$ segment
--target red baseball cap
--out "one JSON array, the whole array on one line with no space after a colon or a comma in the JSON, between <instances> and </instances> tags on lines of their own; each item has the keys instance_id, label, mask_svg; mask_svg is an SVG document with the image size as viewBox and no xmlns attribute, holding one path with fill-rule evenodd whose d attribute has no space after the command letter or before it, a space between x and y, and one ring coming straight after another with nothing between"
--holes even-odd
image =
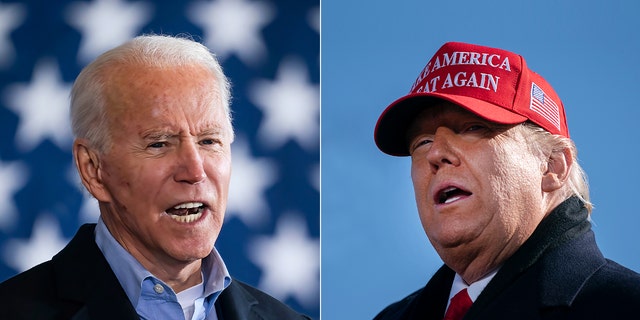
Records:
<instances>
[{"instance_id":1,"label":"red baseball cap","mask_svg":"<svg viewBox=\"0 0 640 320\"><path fill-rule=\"evenodd\" d=\"M409 156L407 130L420 111L444 100L454 103L490 121L502 124L517 124L529 120L551 133L569 137L564 108L562 102L552 87L539 75L529 69L523 57L514 53L500 49L457 42L448 42L441 47L422 70L411 88L409 93L390 104L379 117L374 134L375 143L382 152L396 156Z\"/></svg>"}]
</instances>

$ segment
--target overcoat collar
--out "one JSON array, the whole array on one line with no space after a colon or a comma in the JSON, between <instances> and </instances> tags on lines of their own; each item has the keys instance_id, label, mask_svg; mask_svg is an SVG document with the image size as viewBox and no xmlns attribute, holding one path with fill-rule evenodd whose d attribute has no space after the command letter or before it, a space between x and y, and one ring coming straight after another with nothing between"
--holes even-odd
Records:
<instances>
[{"instance_id":1,"label":"overcoat collar","mask_svg":"<svg viewBox=\"0 0 640 320\"><path fill-rule=\"evenodd\" d=\"M504 308L500 301L512 299L517 295L523 298L518 300L539 304L530 308L535 309L569 306L583 285L595 271L605 265L606 261L597 247L588 217L588 213L582 201L575 197L566 200L553 210L540 224L531 236L512 257L508 259L475 302L467 314L467 318L471 319L480 314L486 315L493 308ZM532 300L524 296L536 296Z\"/></svg>"},{"instance_id":2,"label":"overcoat collar","mask_svg":"<svg viewBox=\"0 0 640 320\"><path fill-rule=\"evenodd\" d=\"M572 197L561 204L544 219L531 236L512 257L508 259L496 275L483 291L467 313L464 319L503 319L505 314L512 312L509 308L528 310L539 310L544 309L561 310L572 303L583 284L600 268L605 265L606 261L597 247L588 219L588 213L579 199ZM424 288L404 299L413 302L404 304L407 309L401 313L408 319L441 319L443 318L455 272L444 264L436 273Z\"/></svg>"}]
</instances>

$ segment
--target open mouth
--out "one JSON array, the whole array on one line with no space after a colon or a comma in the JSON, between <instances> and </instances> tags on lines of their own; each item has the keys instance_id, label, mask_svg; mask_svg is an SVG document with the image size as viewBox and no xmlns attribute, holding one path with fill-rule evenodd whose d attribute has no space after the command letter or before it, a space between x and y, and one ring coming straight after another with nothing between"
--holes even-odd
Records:
<instances>
[{"instance_id":1,"label":"open mouth","mask_svg":"<svg viewBox=\"0 0 640 320\"><path fill-rule=\"evenodd\" d=\"M202 215L205 208L205 204L198 202L188 202L186 203L182 203L175 206L166 210L167 214L174 220L183 223L189 223L198 220Z\"/></svg>"},{"instance_id":2,"label":"open mouth","mask_svg":"<svg viewBox=\"0 0 640 320\"><path fill-rule=\"evenodd\" d=\"M437 204L448 204L454 202L463 198L471 195L472 193L462 189L455 187L451 186L446 188L445 188L436 193L435 199L434 199Z\"/></svg>"}]
</instances>

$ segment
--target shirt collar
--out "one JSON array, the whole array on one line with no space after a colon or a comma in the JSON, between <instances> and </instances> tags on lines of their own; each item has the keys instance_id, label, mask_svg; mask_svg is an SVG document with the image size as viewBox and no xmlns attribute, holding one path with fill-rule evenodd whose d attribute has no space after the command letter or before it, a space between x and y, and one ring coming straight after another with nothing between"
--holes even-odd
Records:
<instances>
[{"instance_id":1,"label":"shirt collar","mask_svg":"<svg viewBox=\"0 0 640 320\"><path fill-rule=\"evenodd\" d=\"M231 277L223 260L216 248L214 247L211 253L203 259L202 267L205 285L204 296L207 297L214 293L218 293L228 287L231 282Z\"/></svg>"},{"instance_id":2,"label":"shirt collar","mask_svg":"<svg viewBox=\"0 0 640 320\"><path fill-rule=\"evenodd\" d=\"M453 281L449 298L449 301L459 292L466 288L468 294L472 301L475 301L483 290L491 280L495 276L499 269L495 269L495 270L479 280L469 285L464 281L460 275L456 273Z\"/></svg>"},{"instance_id":3,"label":"shirt collar","mask_svg":"<svg viewBox=\"0 0 640 320\"><path fill-rule=\"evenodd\" d=\"M147 270L127 251L119 244L109 231L101 218L99 218L95 231L95 240L121 285L133 306L137 305L142 289L142 282L149 277L155 277ZM214 293L214 300L231 282L231 278L227 268L222 258L216 248L214 247L211 253L202 260L202 271L204 279L204 296L208 297Z\"/></svg>"}]
</instances>

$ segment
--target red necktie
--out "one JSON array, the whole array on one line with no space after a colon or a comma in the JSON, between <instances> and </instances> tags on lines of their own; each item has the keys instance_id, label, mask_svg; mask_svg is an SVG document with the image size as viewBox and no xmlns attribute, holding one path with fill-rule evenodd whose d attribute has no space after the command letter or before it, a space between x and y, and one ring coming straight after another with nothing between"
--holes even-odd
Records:
<instances>
[{"instance_id":1,"label":"red necktie","mask_svg":"<svg viewBox=\"0 0 640 320\"><path fill-rule=\"evenodd\" d=\"M466 288L459 292L453 297L445 315L444 320L459 320L463 318L465 314L471 306L473 302L472 301L469 296Z\"/></svg>"}]
</instances>

